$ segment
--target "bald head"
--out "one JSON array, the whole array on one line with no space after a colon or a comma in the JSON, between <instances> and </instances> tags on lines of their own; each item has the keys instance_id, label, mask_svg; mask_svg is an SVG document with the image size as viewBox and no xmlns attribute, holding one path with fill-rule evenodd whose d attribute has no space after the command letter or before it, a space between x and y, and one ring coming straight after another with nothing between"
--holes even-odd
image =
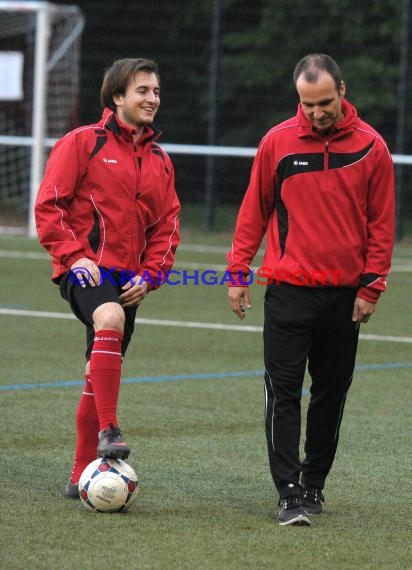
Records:
<instances>
[{"instance_id":1,"label":"bald head","mask_svg":"<svg viewBox=\"0 0 412 570\"><path fill-rule=\"evenodd\" d=\"M329 56L325 54L318 54L316 53L307 55L298 62L293 73L293 80L296 87L299 78L303 78L308 83L317 83L321 74L326 73L330 75L335 85L337 92L339 93L342 83L342 74L340 69L336 62Z\"/></svg>"}]
</instances>

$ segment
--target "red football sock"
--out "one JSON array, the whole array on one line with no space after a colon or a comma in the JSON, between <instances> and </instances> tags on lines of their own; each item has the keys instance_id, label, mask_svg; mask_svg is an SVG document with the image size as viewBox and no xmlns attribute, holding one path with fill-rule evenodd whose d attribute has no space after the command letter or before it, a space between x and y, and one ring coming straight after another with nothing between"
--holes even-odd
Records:
<instances>
[{"instance_id":1,"label":"red football sock","mask_svg":"<svg viewBox=\"0 0 412 570\"><path fill-rule=\"evenodd\" d=\"M91 462L96 459L96 451L98 440L99 423L98 419L93 391L89 375L85 375L85 386L78 405L76 416L76 421L77 435L71 480L74 484L78 482L81 474L87 465Z\"/></svg>"},{"instance_id":2,"label":"red football sock","mask_svg":"<svg viewBox=\"0 0 412 570\"><path fill-rule=\"evenodd\" d=\"M107 429L111 423L114 427L118 426L116 413L120 383L122 358L121 349L123 336L120 332L113 330L98 330L95 335L93 347L90 360L90 375L95 396L95 401L99 422L100 430Z\"/></svg>"}]
</instances>

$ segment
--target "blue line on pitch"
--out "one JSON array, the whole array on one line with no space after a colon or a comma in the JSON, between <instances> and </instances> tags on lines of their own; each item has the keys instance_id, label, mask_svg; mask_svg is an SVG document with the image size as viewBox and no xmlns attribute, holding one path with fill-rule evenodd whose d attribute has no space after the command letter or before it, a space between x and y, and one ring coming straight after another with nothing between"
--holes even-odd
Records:
<instances>
[{"instance_id":1,"label":"blue line on pitch","mask_svg":"<svg viewBox=\"0 0 412 570\"><path fill-rule=\"evenodd\" d=\"M193 379L197 380L206 379L217 379L243 377L254 376L263 376L263 370L255 370L253 371L246 371L219 373L204 373L180 375L146 376L122 379L122 384L141 383L155 383L171 381L175 381ZM73 381L61 381L42 383L29 383L0 386L0 390L15 390L41 388L66 387L78 386L84 384L84 380L77 380Z\"/></svg>"},{"instance_id":2,"label":"blue line on pitch","mask_svg":"<svg viewBox=\"0 0 412 570\"><path fill-rule=\"evenodd\" d=\"M217 373L203 373L174 375L152 376L146 376L122 379L122 384L143 383L158 383L172 381L214 379L236 378L256 376L263 376L263 370L252 370L250 371L244 371ZM80 386L84 384L84 380L76 380L72 381L62 381L38 383L24 383L0 386L0 391L6 391L45 388L56 388ZM364 364L356 366L355 371L383 370L388 369L399 369L412 368L412 362L406 362L404 363ZM310 392L305 388L302 393L306 395Z\"/></svg>"},{"instance_id":3,"label":"blue line on pitch","mask_svg":"<svg viewBox=\"0 0 412 570\"><path fill-rule=\"evenodd\" d=\"M388 369L393 369L412 368L412 363L405 362L407 363L398 363L376 364L372 364L358 365L355 367L355 371L373 370Z\"/></svg>"}]
</instances>

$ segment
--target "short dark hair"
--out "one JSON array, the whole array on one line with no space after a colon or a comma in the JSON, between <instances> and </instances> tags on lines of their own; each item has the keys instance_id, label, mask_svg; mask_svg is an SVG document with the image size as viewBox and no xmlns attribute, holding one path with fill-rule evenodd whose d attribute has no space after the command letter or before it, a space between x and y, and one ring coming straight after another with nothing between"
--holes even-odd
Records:
<instances>
[{"instance_id":1,"label":"short dark hair","mask_svg":"<svg viewBox=\"0 0 412 570\"><path fill-rule=\"evenodd\" d=\"M113 96L118 95L124 95L131 80L137 73L142 71L155 74L160 82L157 63L150 59L140 58L126 58L115 61L106 71L103 80L101 90L101 103L104 108L107 107L116 112L116 105L113 100Z\"/></svg>"},{"instance_id":2,"label":"short dark hair","mask_svg":"<svg viewBox=\"0 0 412 570\"><path fill-rule=\"evenodd\" d=\"M337 63L328 55L321 53L313 53L315 54L310 54L302 58L296 65L293 75L293 79L295 86L299 77L303 75L305 80L310 83L316 83L319 77L319 72L324 71L331 75L335 83L337 91L339 92L342 82L342 73Z\"/></svg>"}]
</instances>

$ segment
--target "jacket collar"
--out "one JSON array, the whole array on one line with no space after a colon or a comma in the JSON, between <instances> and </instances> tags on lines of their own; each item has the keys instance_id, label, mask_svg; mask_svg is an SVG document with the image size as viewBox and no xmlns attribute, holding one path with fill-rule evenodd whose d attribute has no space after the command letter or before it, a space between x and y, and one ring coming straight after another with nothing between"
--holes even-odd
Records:
<instances>
[{"instance_id":1,"label":"jacket collar","mask_svg":"<svg viewBox=\"0 0 412 570\"><path fill-rule=\"evenodd\" d=\"M127 139L132 140L133 133L135 135L135 130L126 125L119 119L114 111L109 108L105 108L103 111L102 117L100 122L103 127L106 128L114 133ZM157 140L161 136L161 132L153 127L145 126L142 135L138 140L138 144L142 144L151 141Z\"/></svg>"},{"instance_id":2,"label":"jacket collar","mask_svg":"<svg viewBox=\"0 0 412 570\"><path fill-rule=\"evenodd\" d=\"M355 107L344 98L342 98L341 107L343 116L342 117L335 126L335 130L327 136L334 137L346 134L353 131L360 121ZM300 128L299 136L304 137L311 136L309 137L323 138L321 134L314 130L312 124L303 112L302 105L299 103L296 117Z\"/></svg>"}]
</instances>

